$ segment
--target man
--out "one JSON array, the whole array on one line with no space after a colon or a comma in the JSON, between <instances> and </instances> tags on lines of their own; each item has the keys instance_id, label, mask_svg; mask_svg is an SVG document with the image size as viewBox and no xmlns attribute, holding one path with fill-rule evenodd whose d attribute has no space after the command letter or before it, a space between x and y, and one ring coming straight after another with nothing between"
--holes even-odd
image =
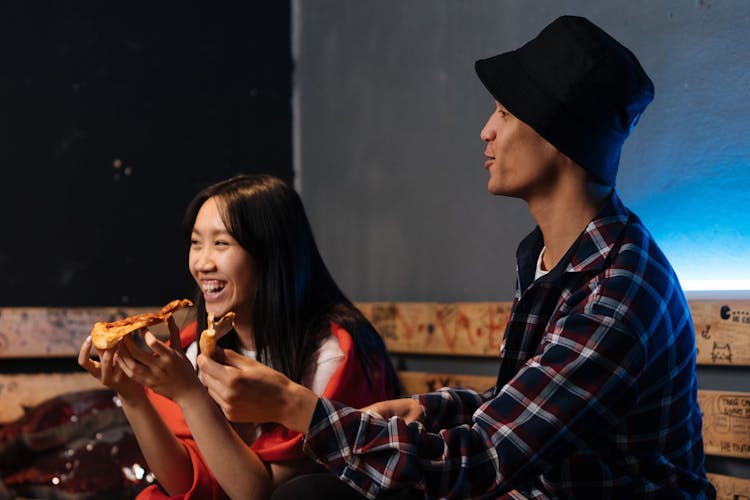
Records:
<instances>
[{"instance_id":1,"label":"man","mask_svg":"<svg viewBox=\"0 0 750 500\"><path fill-rule=\"evenodd\" d=\"M227 352L221 365L204 358L199 361L209 391L230 420L274 421L305 434L305 452L370 499L388 490L418 489L428 498L510 497L543 498L713 498L715 493L705 476L700 412L697 403L694 332L688 306L672 268L639 219L623 205L613 188L622 144L653 97L653 85L632 53L585 18L566 16L556 20L522 48L476 62L476 73L495 99L495 109L482 130L490 193L524 199L539 226L519 244L517 255L517 291L503 343L497 385L485 394L461 389L447 389L409 399L381 402L362 412L319 397L268 369Z\"/></svg>"}]
</instances>

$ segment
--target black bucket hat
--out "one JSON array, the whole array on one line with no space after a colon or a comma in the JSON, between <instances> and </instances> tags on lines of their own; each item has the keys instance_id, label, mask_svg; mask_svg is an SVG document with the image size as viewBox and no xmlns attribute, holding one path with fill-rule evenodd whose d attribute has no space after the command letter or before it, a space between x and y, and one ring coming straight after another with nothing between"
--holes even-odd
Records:
<instances>
[{"instance_id":1,"label":"black bucket hat","mask_svg":"<svg viewBox=\"0 0 750 500\"><path fill-rule=\"evenodd\" d=\"M480 79L495 99L559 150L598 178L603 183L614 186L622 145L643 112L654 96L653 84L632 52L585 18L573 16L563 16L550 23L533 39L518 49L475 62L475 69Z\"/></svg>"}]
</instances>

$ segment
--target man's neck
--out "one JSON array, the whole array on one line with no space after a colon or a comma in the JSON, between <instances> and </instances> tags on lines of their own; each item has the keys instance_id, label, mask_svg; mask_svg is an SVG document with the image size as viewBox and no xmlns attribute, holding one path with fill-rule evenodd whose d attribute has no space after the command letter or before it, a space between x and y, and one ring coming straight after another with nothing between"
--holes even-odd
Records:
<instances>
[{"instance_id":1,"label":"man's neck","mask_svg":"<svg viewBox=\"0 0 750 500\"><path fill-rule=\"evenodd\" d=\"M596 215L614 188L591 182L572 182L562 182L553 192L528 200L529 208L542 232L545 246L542 265L544 270L551 270L558 263L588 224Z\"/></svg>"}]
</instances>

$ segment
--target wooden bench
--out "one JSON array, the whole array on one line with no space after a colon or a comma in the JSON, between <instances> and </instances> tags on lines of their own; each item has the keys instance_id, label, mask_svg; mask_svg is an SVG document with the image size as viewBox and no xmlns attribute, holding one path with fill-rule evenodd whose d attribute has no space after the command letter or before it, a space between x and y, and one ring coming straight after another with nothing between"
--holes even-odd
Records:
<instances>
[{"instance_id":1,"label":"wooden bench","mask_svg":"<svg viewBox=\"0 0 750 500\"><path fill-rule=\"evenodd\" d=\"M511 307L510 302L476 303L385 303L359 303L358 305L383 336L389 349L398 360L399 374L407 392L413 394L433 391L444 386L458 386L483 391L495 384L496 375L465 374L460 368L450 373L408 370L408 362L401 355L443 360L459 357L461 366L466 367L468 359L497 359L501 340ZM750 388L750 373L733 373L737 367L750 367L750 301L690 301L691 313L695 324L699 378L701 367L728 367L735 376L743 376ZM699 402L703 415L704 450L708 456L727 457L738 460L748 466L750 458L750 392L700 389ZM750 479L709 472L710 479L717 489L718 497L729 499L750 498Z\"/></svg>"},{"instance_id":2,"label":"wooden bench","mask_svg":"<svg viewBox=\"0 0 750 500\"><path fill-rule=\"evenodd\" d=\"M409 393L428 392L443 386L460 386L481 390L494 386L495 376L491 375L511 306L509 302L471 303L412 303L368 302L357 304L383 336L389 349L399 362L401 379ZM35 366L48 360L63 360L68 367L64 373L36 373L32 370L0 371L0 425L22 416L24 406L32 406L62 393L102 387L96 379L78 369L76 359L79 348L95 321L115 319L156 308L0 308L0 363L28 361ZM750 380L747 369L750 365L750 301L690 301L690 307L695 325L700 379L700 367L724 367L742 370L737 375ZM699 399L703 415L705 451L708 456L726 457L746 465L750 457L750 392L700 389ZM719 492L719 498L750 498L750 480L712 472L709 476ZM416 363L407 357L418 358L423 364L438 360L453 362L454 370L413 370L407 365ZM485 374L468 369L466 359L482 362L488 367ZM190 321L190 311L182 311L177 315L178 325ZM157 328L156 334L166 335Z\"/></svg>"}]
</instances>

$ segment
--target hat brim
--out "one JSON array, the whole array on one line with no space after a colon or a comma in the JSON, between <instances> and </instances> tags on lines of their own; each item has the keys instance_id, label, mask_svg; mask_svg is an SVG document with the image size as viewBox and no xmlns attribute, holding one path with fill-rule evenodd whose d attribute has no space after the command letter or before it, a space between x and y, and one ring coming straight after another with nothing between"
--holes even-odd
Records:
<instances>
[{"instance_id":1,"label":"hat brim","mask_svg":"<svg viewBox=\"0 0 750 500\"><path fill-rule=\"evenodd\" d=\"M543 92L529 75L518 60L513 50L490 58L476 61L475 70L480 80L497 101L505 107L516 117L531 127L544 138L560 149L551 136L554 129L555 117L562 116L564 111L562 106L557 100Z\"/></svg>"},{"instance_id":2,"label":"hat brim","mask_svg":"<svg viewBox=\"0 0 750 500\"><path fill-rule=\"evenodd\" d=\"M611 138L601 138L602 131L592 131L583 121L578 119L576 111L568 109L553 96L544 91L541 87L528 73L513 50L493 57L476 61L475 70L480 80L494 98L516 117L528 125L559 151L596 176L602 182L613 185L622 142ZM598 141L591 141L591 137L598 137Z\"/></svg>"}]
</instances>

